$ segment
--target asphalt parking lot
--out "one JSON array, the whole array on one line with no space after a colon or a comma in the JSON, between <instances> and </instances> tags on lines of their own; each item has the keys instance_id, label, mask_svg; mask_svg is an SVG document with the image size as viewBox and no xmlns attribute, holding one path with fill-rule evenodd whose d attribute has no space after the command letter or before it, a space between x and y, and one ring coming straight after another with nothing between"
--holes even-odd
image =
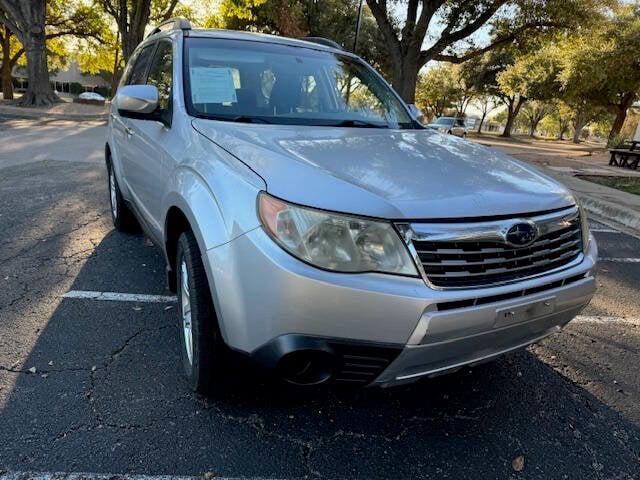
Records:
<instances>
[{"instance_id":1,"label":"asphalt parking lot","mask_svg":"<svg viewBox=\"0 0 640 480\"><path fill-rule=\"evenodd\" d=\"M188 391L179 371L176 305L171 298L126 296L111 301L68 297L70 292L105 292L167 296L160 253L141 235L123 235L112 230L103 162L87 137L98 143L103 126L0 119L0 471L71 472L277 478L432 478L631 479L640 477L640 240L592 220L592 226L600 246L599 291L589 307L565 331L529 349L476 368L394 389L366 389L326 388L310 391L283 389L269 383L252 381L211 398L198 397ZM74 149L73 136L84 128Z\"/></svg>"}]
</instances>

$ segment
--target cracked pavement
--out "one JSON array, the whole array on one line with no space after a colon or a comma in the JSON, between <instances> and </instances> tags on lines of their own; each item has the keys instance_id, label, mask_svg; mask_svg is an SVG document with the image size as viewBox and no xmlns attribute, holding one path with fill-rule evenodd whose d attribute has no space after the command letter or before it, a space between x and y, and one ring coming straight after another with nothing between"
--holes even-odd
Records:
<instances>
[{"instance_id":1,"label":"cracked pavement","mask_svg":"<svg viewBox=\"0 0 640 480\"><path fill-rule=\"evenodd\" d=\"M0 471L43 471L184 475L277 478L503 478L640 479L640 324L631 322L601 323L578 322L538 345L489 364L401 388L356 390L336 387L307 390L284 388L247 375L242 383L209 399L189 392L179 370L176 308L161 304L61 299L69 289L167 295L161 254L143 236L116 234L110 223L105 172L101 161L62 159L54 148L48 158L0 167ZM599 292L584 314L640 319L640 301L637 296L640 264L600 264ZM597 233L602 256L638 256L640 240L623 234ZM0 122L0 139L15 138L15 121ZM41 142L20 156L35 159L41 154ZM511 460L523 454L524 471L514 472ZM0 145L0 160L10 157L3 141ZM53 122L46 129L72 128ZM59 135L67 140L72 131Z\"/></svg>"}]
</instances>

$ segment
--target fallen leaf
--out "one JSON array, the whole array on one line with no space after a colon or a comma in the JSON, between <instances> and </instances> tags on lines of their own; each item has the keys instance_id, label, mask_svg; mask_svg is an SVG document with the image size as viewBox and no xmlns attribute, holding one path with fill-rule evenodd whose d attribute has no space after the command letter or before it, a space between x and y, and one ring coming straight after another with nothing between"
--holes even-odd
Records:
<instances>
[{"instance_id":1,"label":"fallen leaf","mask_svg":"<svg viewBox=\"0 0 640 480\"><path fill-rule=\"evenodd\" d=\"M522 455L515 457L512 461L512 467L515 471L519 472L523 471L524 467L524 464L525 460L523 455Z\"/></svg>"},{"instance_id":2,"label":"fallen leaf","mask_svg":"<svg viewBox=\"0 0 640 480\"><path fill-rule=\"evenodd\" d=\"M49 361L48 364L49 366L53 366L54 364L54 362L53 361Z\"/></svg>"},{"instance_id":3,"label":"fallen leaf","mask_svg":"<svg viewBox=\"0 0 640 480\"><path fill-rule=\"evenodd\" d=\"M173 309L173 306L167 306L163 309L166 311Z\"/></svg>"},{"instance_id":4,"label":"fallen leaf","mask_svg":"<svg viewBox=\"0 0 640 480\"><path fill-rule=\"evenodd\" d=\"M32 367L28 369L29 372L33 374L37 373L37 371L36 367Z\"/></svg>"},{"instance_id":5,"label":"fallen leaf","mask_svg":"<svg viewBox=\"0 0 640 480\"><path fill-rule=\"evenodd\" d=\"M140 307L133 307L133 310L136 311L140 311L143 309Z\"/></svg>"}]
</instances>

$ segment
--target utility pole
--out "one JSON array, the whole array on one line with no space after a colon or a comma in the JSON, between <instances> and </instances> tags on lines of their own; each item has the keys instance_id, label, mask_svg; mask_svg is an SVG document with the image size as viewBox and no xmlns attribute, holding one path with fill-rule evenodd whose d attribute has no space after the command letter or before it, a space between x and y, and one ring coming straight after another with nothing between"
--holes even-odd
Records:
<instances>
[{"instance_id":1,"label":"utility pole","mask_svg":"<svg viewBox=\"0 0 640 480\"><path fill-rule=\"evenodd\" d=\"M363 7L363 0L360 0L359 3L358 13L357 18L355 30L355 35L353 49L353 53L357 55L357 50L359 33L361 24L361 20Z\"/></svg>"}]
</instances>

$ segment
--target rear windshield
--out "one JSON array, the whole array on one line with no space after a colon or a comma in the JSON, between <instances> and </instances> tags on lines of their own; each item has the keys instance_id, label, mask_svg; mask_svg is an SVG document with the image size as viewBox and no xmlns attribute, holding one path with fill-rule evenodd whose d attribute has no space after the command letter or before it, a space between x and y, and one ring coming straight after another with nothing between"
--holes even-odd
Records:
<instances>
[{"instance_id":1,"label":"rear windshield","mask_svg":"<svg viewBox=\"0 0 640 480\"><path fill-rule=\"evenodd\" d=\"M206 38L186 38L185 43L185 56L186 103L190 113L199 117L261 123L355 127L392 128L418 128L401 102L387 84L367 64L348 56L319 50L260 42Z\"/></svg>"}]
</instances>

